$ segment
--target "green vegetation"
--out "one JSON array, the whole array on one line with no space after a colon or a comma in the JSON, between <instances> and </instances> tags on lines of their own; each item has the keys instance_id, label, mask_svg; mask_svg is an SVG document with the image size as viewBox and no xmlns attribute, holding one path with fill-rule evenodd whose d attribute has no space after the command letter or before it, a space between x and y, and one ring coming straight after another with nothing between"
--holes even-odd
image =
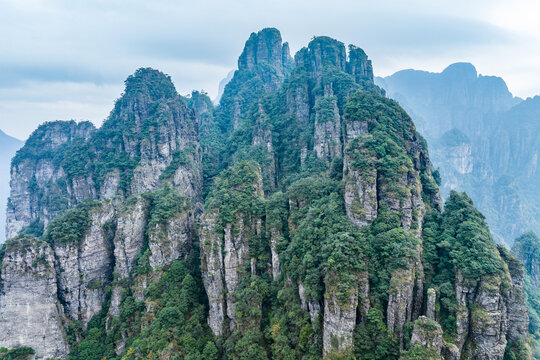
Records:
<instances>
[{"instance_id":1,"label":"green vegetation","mask_svg":"<svg viewBox=\"0 0 540 360\"><path fill-rule=\"evenodd\" d=\"M466 283L477 281L490 276L497 276L504 279L504 263L492 239L482 214L474 208L473 204L469 197L463 193L452 192L446 202L444 212L440 214L434 211L427 214L423 228L424 240L424 267L426 274L427 286L436 288L439 296L441 324L446 337L451 338L456 334L456 317L457 305L455 291L456 274L458 273L462 275Z\"/></svg>"},{"instance_id":2,"label":"green vegetation","mask_svg":"<svg viewBox=\"0 0 540 360\"><path fill-rule=\"evenodd\" d=\"M167 220L178 214L191 208L191 202L187 197L181 194L176 190L172 189L168 184L153 193L148 193L147 196L152 198L152 206L151 215L149 223L149 228L153 228L158 224L162 224Z\"/></svg>"},{"instance_id":3,"label":"green vegetation","mask_svg":"<svg viewBox=\"0 0 540 360\"><path fill-rule=\"evenodd\" d=\"M354 353L357 360L390 360L399 358L399 343L397 338L387 330L384 318L383 312L376 308L372 308L367 315L367 321L359 323L355 330L354 339L355 346Z\"/></svg>"},{"instance_id":4,"label":"green vegetation","mask_svg":"<svg viewBox=\"0 0 540 360\"><path fill-rule=\"evenodd\" d=\"M19 348L10 349L4 348L0 348L0 360L26 360L32 357L35 353L34 349L33 349L29 347L17 347Z\"/></svg>"},{"instance_id":5,"label":"green vegetation","mask_svg":"<svg viewBox=\"0 0 540 360\"><path fill-rule=\"evenodd\" d=\"M64 214L53 219L44 231L40 218L28 226L23 233L41 237L50 244L78 244L90 228L92 215L104 202L85 201L67 211L66 188L77 179L93 183L98 194L110 176L119 177L119 191L111 204L124 200L125 212L140 199L144 200L146 221L140 252L127 278L115 273L108 281L90 280L87 289L103 289L107 296L102 308L85 329L79 321L65 321L72 360L188 359L193 360L315 360L323 357L324 306L339 306L353 314L352 346L343 353L326 354L326 359L371 360L424 360L437 358L433 350L410 344L414 321L407 321L402 329L387 324L388 305L390 296L403 284L423 295L417 279L423 278L423 289L435 288L437 313L446 341L453 342L457 336L456 321L458 309L455 290L458 285L508 288L508 273L520 266L506 250L496 248L483 217L466 195L452 191L442 211L438 193L439 174L431 168L425 142L404 110L372 83L371 64L362 50L351 46L348 61L343 43L326 37L317 37L296 55L297 66L290 72L265 63L248 64L248 52L241 56L240 68L227 86L219 107L214 109L206 93L193 92L187 100L178 95L168 76L151 69L140 69L126 80L126 89L106 122L87 139L74 139L61 148L54 160L67 174L39 197ZM198 236L188 239L194 247L191 255L155 270L150 265L149 232L176 215L189 211L199 216L199 206L171 184L180 166L200 177L198 163L201 156L204 208L208 215L216 214L216 224L211 233L215 254L222 253L216 280L202 272ZM155 190L130 197L133 177L150 153L161 152L154 139L170 136L173 119L185 131L170 152ZM332 159L316 157L314 128L337 120L340 115L338 129L367 123L367 133L352 139L342 139ZM215 337L207 323L208 301L202 283L208 281L225 281L225 318L223 336ZM360 229L349 220L347 210L360 217L366 209L348 203L350 185L370 196L377 219ZM513 250L522 254L528 270L535 269L538 240L527 234ZM529 305L540 310L540 297L531 288L532 277L526 279ZM509 344L506 359L519 358L527 346L518 342ZM485 315L484 309L470 305L472 322ZM276 33L270 29L261 41L257 46L274 42ZM29 182L32 193L42 192L35 177ZM538 333L540 318L531 317L531 331ZM117 225L111 220L103 229L113 236ZM275 257L277 251L281 275L272 273ZM425 322L426 330L438 330L438 325L432 320ZM236 253L224 251L231 235ZM347 308L356 297L360 305L357 311ZM335 338L330 340L336 350L341 340ZM237 255L235 266L224 262ZM403 339L396 335L403 330Z\"/></svg>"},{"instance_id":6,"label":"green vegetation","mask_svg":"<svg viewBox=\"0 0 540 360\"><path fill-rule=\"evenodd\" d=\"M524 287L527 305L529 312L529 331L531 335L531 343L533 350L533 355L535 359L540 358L540 302L539 271L538 265L540 261L540 238L534 232L529 231L516 239L512 248L513 253L521 260L525 268L525 272ZM512 344L515 347L521 348L523 344Z\"/></svg>"},{"instance_id":7,"label":"green vegetation","mask_svg":"<svg viewBox=\"0 0 540 360\"><path fill-rule=\"evenodd\" d=\"M90 227L91 223L90 213L93 208L100 206L100 202L93 202L90 201L82 203L76 207L68 210L62 215L53 219L49 225L44 235L44 240L51 244L71 244L78 245Z\"/></svg>"},{"instance_id":8,"label":"green vegetation","mask_svg":"<svg viewBox=\"0 0 540 360\"><path fill-rule=\"evenodd\" d=\"M182 261L176 261L166 268L160 278L151 284L145 291L153 310L148 313L145 309L145 303L135 298L129 286L123 289L119 317L107 320L108 302L104 305L104 311L93 317L88 326L88 330L82 331L75 322L67 332L72 343L71 358L79 360L122 359L158 359L167 354L173 354L184 359L216 359L217 348L210 330L206 324L206 307L204 303L204 289L200 281L201 277L195 265ZM123 356L117 356L114 350L123 335L128 336ZM83 340L78 345L75 339L82 335ZM105 321L109 321L109 331L105 330Z\"/></svg>"}]
</instances>

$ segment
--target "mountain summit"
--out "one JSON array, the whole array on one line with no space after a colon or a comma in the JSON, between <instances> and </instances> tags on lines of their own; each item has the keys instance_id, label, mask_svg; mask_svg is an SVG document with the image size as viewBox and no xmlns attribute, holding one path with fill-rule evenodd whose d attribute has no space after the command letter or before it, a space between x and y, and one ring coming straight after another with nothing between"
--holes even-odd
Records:
<instances>
[{"instance_id":1,"label":"mountain summit","mask_svg":"<svg viewBox=\"0 0 540 360\"><path fill-rule=\"evenodd\" d=\"M179 96L167 76L154 69L140 69L126 80L126 89L101 129L66 121L41 125L12 163L12 185L8 226L10 238L1 252L0 345L8 356L35 354L36 358L111 359L469 359L531 358L521 265L508 251L495 245L483 217L467 196L453 191L443 206L424 139L418 133L410 117L373 82L372 63L360 48L326 37L316 37L296 54L293 63L277 29L265 29L251 35L217 109L204 93L194 91L189 97Z\"/></svg>"}]
</instances>

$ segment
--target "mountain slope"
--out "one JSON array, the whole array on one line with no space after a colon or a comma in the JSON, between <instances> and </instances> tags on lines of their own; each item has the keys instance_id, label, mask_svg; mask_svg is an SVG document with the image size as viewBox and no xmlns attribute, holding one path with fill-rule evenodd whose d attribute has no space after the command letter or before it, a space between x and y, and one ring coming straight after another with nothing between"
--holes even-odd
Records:
<instances>
[{"instance_id":1,"label":"mountain slope","mask_svg":"<svg viewBox=\"0 0 540 360\"><path fill-rule=\"evenodd\" d=\"M19 232L3 247L0 300L0 347L32 346L38 358L57 357L79 359L396 359L497 359L523 353L530 358L527 336L528 321L520 278L523 270L512 255L495 246L483 217L466 195L452 192L443 208L426 145L406 112L373 83L372 63L362 49L327 37L316 37L291 59L277 29L263 29L250 35L231 81L226 85L220 106L214 109L207 95L195 91L188 97L179 97L169 77L153 69L140 69L126 80L126 90L102 127L72 137L55 135L81 133L80 128L69 121L42 125L14 162L16 179L11 195L21 199L12 203L12 231ZM47 199L59 193L67 209L54 208ZM47 164L49 177L43 177L40 164ZM33 321L42 313L48 321Z\"/></svg>"},{"instance_id":2,"label":"mountain slope","mask_svg":"<svg viewBox=\"0 0 540 360\"><path fill-rule=\"evenodd\" d=\"M23 142L19 140L9 136L0 130L0 203L1 210L0 213L0 231L0 244L4 242L6 237L5 234L5 227L2 225L5 224L5 210L7 206L7 201L9 194L9 185L11 160L15 153L23 144Z\"/></svg>"},{"instance_id":3,"label":"mountain slope","mask_svg":"<svg viewBox=\"0 0 540 360\"><path fill-rule=\"evenodd\" d=\"M453 189L465 190L484 213L497 241L511 244L514 238L529 229L540 230L540 225L536 215L540 207L540 198L538 194L538 160L540 125L539 97L524 100L512 97L502 78L478 75L472 64L458 63L450 66L441 73L431 73L413 70L403 70L383 79L377 79L378 83L412 115L420 130L429 142L434 164L440 170L442 181L441 191L444 197Z\"/></svg>"}]
</instances>

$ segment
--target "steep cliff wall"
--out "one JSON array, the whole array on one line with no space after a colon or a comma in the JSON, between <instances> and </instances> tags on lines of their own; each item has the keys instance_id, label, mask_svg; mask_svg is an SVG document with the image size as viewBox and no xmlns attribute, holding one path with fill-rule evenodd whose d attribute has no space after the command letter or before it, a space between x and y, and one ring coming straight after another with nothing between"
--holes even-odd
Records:
<instances>
[{"instance_id":1,"label":"steep cliff wall","mask_svg":"<svg viewBox=\"0 0 540 360\"><path fill-rule=\"evenodd\" d=\"M61 307L58 301L57 292L57 280L55 272L53 252L49 245L39 240L28 237L18 237L7 242L2 262L0 302L0 322L2 329L0 336L0 346L10 348L22 346L30 346L34 348L37 358L64 358L68 356L69 350L63 328Z\"/></svg>"},{"instance_id":2,"label":"steep cliff wall","mask_svg":"<svg viewBox=\"0 0 540 360\"><path fill-rule=\"evenodd\" d=\"M180 97L168 77L152 69L140 69L126 80L126 90L102 127L56 147L52 170L58 187L44 186L42 192L49 197L53 190L70 200L60 214L46 219L47 203L21 230L42 238L15 237L2 252L0 311L8 320L9 335L0 340L5 347L34 346L38 357L53 356L87 359L207 359L386 358L500 359L527 351L527 321L523 292L523 270L512 255L496 247L482 216L466 195L452 192L443 209L426 144L403 109L373 83L372 65L362 50L327 37L317 37L295 55L294 65L277 29L265 29L250 36L219 107L215 110L205 93L194 92L187 98ZM35 313L21 310L20 303L37 304L47 315L47 322L34 322ZM32 196L38 187L28 187L25 175L14 180ZM33 157L48 159L47 145ZM12 205L14 213L27 214L23 205ZM73 123L55 123L59 129L81 126ZM25 321L34 325L32 329L13 325ZM38 336L48 332L54 335L45 339ZM30 283L41 290L32 294ZM43 140L56 144L56 136Z\"/></svg>"},{"instance_id":3,"label":"steep cliff wall","mask_svg":"<svg viewBox=\"0 0 540 360\"><path fill-rule=\"evenodd\" d=\"M170 78L156 70L140 69L126 80L126 90L101 128L96 130L90 123L58 122L44 124L33 133L25 145L13 160L11 176L11 194L8 209L7 229L8 237L12 237L24 230L39 236L50 220L67 209L87 199L107 199L119 196L125 199L130 195L156 189L162 182L167 182L197 203L202 201L202 177L198 125L195 114L187 108L185 101L176 92Z\"/></svg>"},{"instance_id":4,"label":"steep cliff wall","mask_svg":"<svg viewBox=\"0 0 540 360\"><path fill-rule=\"evenodd\" d=\"M95 129L91 123L85 122L79 124L72 122L52 122L41 125L29 138L23 147L17 153L12 162L10 187L11 191L10 198L8 202L6 235L8 239L15 236L24 228L33 223L37 231L47 225L50 220L75 203L87 197L96 197L95 190L80 182L68 183L65 178L65 171L57 159L57 153L61 152L73 142L88 139Z\"/></svg>"}]
</instances>

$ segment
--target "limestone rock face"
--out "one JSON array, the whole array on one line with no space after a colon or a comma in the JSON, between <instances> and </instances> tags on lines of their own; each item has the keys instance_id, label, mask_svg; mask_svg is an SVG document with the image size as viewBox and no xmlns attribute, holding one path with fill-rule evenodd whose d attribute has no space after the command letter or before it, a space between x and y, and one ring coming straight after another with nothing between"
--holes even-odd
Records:
<instances>
[{"instance_id":1,"label":"limestone rock face","mask_svg":"<svg viewBox=\"0 0 540 360\"><path fill-rule=\"evenodd\" d=\"M91 123L57 122L44 124L35 131L16 157L12 169L11 192L7 223L8 237L13 237L34 221L42 223L45 227L52 218L86 199L111 199L117 196L125 199L130 195L156 189L166 181L181 193L189 197L196 203L202 202L202 185L201 154L199 142L199 126L194 112L188 108L184 100L177 93L169 77L159 71L151 69L140 69L127 79L124 95L116 102L115 107L101 128L95 130ZM118 158L118 162L123 164L120 169L111 164L111 157ZM103 166L107 171L103 174L95 174L103 171Z\"/></svg>"},{"instance_id":2,"label":"limestone rock face","mask_svg":"<svg viewBox=\"0 0 540 360\"><path fill-rule=\"evenodd\" d=\"M309 52L309 56L308 60L311 66L311 68L315 77L319 77L323 67L329 65L334 66L341 71L346 71L346 62L347 58L344 44L328 37L321 36L313 39L308 46Z\"/></svg>"},{"instance_id":3,"label":"limestone rock face","mask_svg":"<svg viewBox=\"0 0 540 360\"><path fill-rule=\"evenodd\" d=\"M395 271L392 275L390 283L395 285L389 290L389 296L387 308L387 326L388 330L394 333L400 340L400 347L403 348L403 332L405 323L415 320L413 318L415 294L415 286L416 278L414 269L400 269Z\"/></svg>"},{"instance_id":4,"label":"limestone rock face","mask_svg":"<svg viewBox=\"0 0 540 360\"><path fill-rule=\"evenodd\" d=\"M477 306L472 308L471 313L471 325L472 339L474 343L474 353L476 358L495 359L502 359L503 357L507 342L506 336L507 326L507 312L506 305L500 293L501 289L494 286L492 281L486 280L481 282L476 297L475 302Z\"/></svg>"},{"instance_id":5,"label":"limestone rock face","mask_svg":"<svg viewBox=\"0 0 540 360\"><path fill-rule=\"evenodd\" d=\"M203 278L206 290L211 303L210 308L209 323L215 334L220 334L223 330L222 313L230 320L230 330L233 331L237 329L238 324L235 304L237 300L236 292L243 275L256 272L256 259L250 258L249 249L249 243L251 239L260 237L263 226L261 218L239 212L235 214L235 221L218 226L219 216L219 209L205 209L202 222L202 230L200 235ZM253 182L250 187L254 201L264 198L261 170L257 166L257 170L244 168L243 171L253 171Z\"/></svg>"},{"instance_id":6,"label":"limestone rock face","mask_svg":"<svg viewBox=\"0 0 540 360\"><path fill-rule=\"evenodd\" d=\"M347 73L351 74L355 79L357 83L365 82L372 83L374 82L372 64L363 50L353 45L349 45L349 60L346 67Z\"/></svg>"},{"instance_id":7,"label":"limestone rock face","mask_svg":"<svg viewBox=\"0 0 540 360\"><path fill-rule=\"evenodd\" d=\"M73 320L80 320L84 328L93 316L101 310L106 295L105 288L112 280L112 274L114 263L112 243L114 233L107 231L106 224L114 221L115 211L113 204L104 204L98 209L91 211L91 225L83 239L78 243L55 243L53 248L56 259L59 297L64 306L65 313Z\"/></svg>"},{"instance_id":8,"label":"limestone rock face","mask_svg":"<svg viewBox=\"0 0 540 360\"><path fill-rule=\"evenodd\" d=\"M235 224L228 224L224 230L224 277L226 289L227 316L231 321L230 325L232 330L237 326L237 316L234 304L237 301L236 292L242 276L245 272L246 262L252 263L249 256L249 237L260 234L261 226L260 220L256 219L248 227L244 222L240 217ZM254 233L251 232L254 229Z\"/></svg>"},{"instance_id":9,"label":"limestone rock face","mask_svg":"<svg viewBox=\"0 0 540 360\"><path fill-rule=\"evenodd\" d=\"M456 294L458 303L457 322L457 332L458 336L456 345L462 355L467 354L479 359L503 359L508 340L523 339L527 337L528 317L526 313L518 267L513 269L506 279L494 276L486 277L479 281L465 280L458 271L456 281ZM507 286L502 282L510 282L510 290L506 290ZM509 269L515 267L510 264Z\"/></svg>"},{"instance_id":10,"label":"limestone rock face","mask_svg":"<svg viewBox=\"0 0 540 360\"><path fill-rule=\"evenodd\" d=\"M66 122L58 121L43 124L32 134L24 146L17 154L12 162L10 186L11 190L7 213L6 234L8 239L15 236L25 227L29 225L35 220L40 221L46 226L48 222L71 204L81 198L94 197L96 190L84 186L84 180L70 184L64 181L58 181L65 177L65 170L53 161L54 154L62 147L77 141L89 138L95 129L91 123L83 122L78 124L73 121Z\"/></svg>"},{"instance_id":11,"label":"limestone rock face","mask_svg":"<svg viewBox=\"0 0 540 360\"><path fill-rule=\"evenodd\" d=\"M21 346L31 346L36 352L36 357L40 359L51 358L62 358L67 357L69 350L63 330L61 310L57 298L57 286L53 253L49 245L38 240L26 238L16 238L6 243L6 252L2 261L0 305L0 347L14 348Z\"/></svg>"},{"instance_id":12,"label":"limestone rock face","mask_svg":"<svg viewBox=\"0 0 540 360\"><path fill-rule=\"evenodd\" d=\"M524 290L523 286L524 276L524 269L520 264L507 262L509 269L511 283L511 287L505 297L505 301L508 314L508 318L507 339L514 342L520 339L525 339L528 335L529 319L528 312L524 296Z\"/></svg>"},{"instance_id":13,"label":"limestone rock face","mask_svg":"<svg viewBox=\"0 0 540 360\"><path fill-rule=\"evenodd\" d=\"M341 137L341 119L337 103L337 98L333 96L319 98L315 105L315 120L314 143L314 150L318 158L321 158L327 160L334 158L341 157L342 152Z\"/></svg>"},{"instance_id":14,"label":"limestone rock face","mask_svg":"<svg viewBox=\"0 0 540 360\"><path fill-rule=\"evenodd\" d=\"M266 28L256 33L252 33L250 37L246 42L244 49L238 60L238 69L224 89L223 95L220 100L220 111L223 118L227 119L229 129L235 129L239 126L247 111L261 100L268 92L277 90L294 65L289 53L289 47L287 43L283 44L280 32L274 28Z\"/></svg>"},{"instance_id":15,"label":"limestone rock face","mask_svg":"<svg viewBox=\"0 0 540 360\"><path fill-rule=\"evenodd\" d=\"M270 237L271 262L272 266L272 276L273 280L277 280L277 279L281 274L281 268L279 256L277 249L277 245L282 235L281 231L277 229L273 229L275 230L271 230Z\"/></svg>"},{"instance_id":16,"label":"limestone rock face","mask_svg":"<svg viewBox=\"0 0 540 360\"><path fill-rule=\"evenodd\" d=\"M431 288L427 291L426 317L432 320L436 320L436 294L435 289Z\"/></svg>"},{"instance_id":17,"label":"limestone rock face","mask_svg":"<svg viewBox=\"0 0 540 360\"><path fill-rule=\"evenodd\" d=\"M274 190L276 183L276 177L275 160L272 133L269 126L268 116L264 110L261 103L259 103L258 110L258 115L253 128L252 146L253 145L260 148L267 153L265 154L269 159L268 163L262 166L263 179L265 180L265 184L269 189Z\"/></svg>"},{"instance_id":18,"label":"limestone rock face","mask_svg":"<svg viewBox=\"0 0 540 360\"><path fill-rule=\"evenodd\" d=\"M324 354L331 354L332 352L343 353L352 348L353 333L356 325L356 316L358 304L358 289L350 289L348 301L344 304L339 301L335 293L329 292L325 293L324 306L323 339L323 350Z\"/></svg>"},{"instance_id":19,"label":"limestone rock face","mask_svg":"<svg viewBox=\"0 0 540 360\"><path fill-rule=\"evenodd\" d=\"M223 335L225 318L224 279L224 268L221 243L222 241L221 236L215 232L217 218L218 214L215 212L210 213L208 212L203 215L200 229L202 266L203 281L209 301L209 312L208 323L214 334L217 336Z\"/></svg>"},{"instance_id":20,"label":"limestone rock face","mask_svg":"<svg viewBox=\"0 0 540 360\"><path fill-rule=\"evenodd\" d=\"M377 172L376 167L360 170L353 166L351 156L351 152L356 151L352 148L348 147L345 153L344 160L344 168L345 186L344 199L346 211L349 220L359 228L370 225L376 219L378 206L377 195Z\"/></svg>"},{"instance_id":21,"label":"limestone rock face","mask_svg":"<svg viewBox=\"0 0 540 360\"><path fill-rule=\"evenodd\" d=\"M291 60L288 50L289 49L288 44L282 44L281 34L276 28L267 28L256 33L252 33L250 37L246 42L244 49L238 60L238 70L253 70L256 65L261 64L266 64L271 65L281 73L285 67L288 66Z\"/></svg>"},{"instance_id":22,"label":"limestone rock face","mask_svg":"<svg viewBox=\"0 0 540 360\"><path fill-rule=\"evenodd\" d=\"M162 179L162 173L170 166L176 166L170 170L176 171L178 167L184 167L189 166L190 170L199 168L201 159L199 141L198 124L194 114L176 93L174 86L170 83L171 89L160 94L151 91L145 92L137 91L140 83L147 84L157 79L164 82L171 82L166 76L154 70L150 70L133 75L133 85L127 82L126 93L129 94L121 99L111 114L109 121L114 122L119 126L130 129L134 135L125 135L122 146L131 158L139 157L140 161L133 172L133 178L131 182L131 193L135 194L156 189ZM201 189L188 187L192 183L200 186L197 180L179 183L179 191L194 196L200 194ZM179 161L179 164L171 164L175 158L189 159L189 161ZM148 126L153 126L153 131L146 135L144 129ZM159 124L152 124L156 117L160 118Z\"/></svg>"},{"instance_id":23,"label":"limestone rock face","mask_svg":"<svg viewBox=\"0 0 540 360\"><path fill-rule=\"evenodd\" d=\"M436 322L424 316L420 316L414 323L413 331L411 339L411 346L418 344L423 346L429 350L434 351L435 354L440 357L443 346L443 341L442 336L443 334L441 326Z\"/></svg>"},{"instance_id":24,"label":"limestone rock face","mask_svg":"<svg viewBox=\"0 0 540 360\"><path fill-rule=\"evenodd\" d=\"M299 282L298 287L298 291L301 302L301 307L303 311L308 311L310 315L310 319L312 324L316 324L320 315L321 306L319 302L315 300L307 298L305 294L305 289L303 284Z\"/></svg>"},{"instance_id":25,"label":"limestone rock face","mask_svg":"<svg viewBox=\"0 0 540 360\"><path fill-rule=\"evenodd\" d=\"M135 203L119 210L116 223L116 231L114 239L114 250L115 266L114 270L122 280L129 277L130 273L134 266L138 255L140 254L144 244L145 229L147 222L148 203L143 197L137 197Z\"/></svg>"},{"instance_id":26,"label":"limestone rock face","mask_svg":"<svg viewBox=\"0 0 540 360\"><path fill-rule=\"evenodd\" d=\"M378 179L379 186L378 190L379 202L388 206L391 210L400 214L402 227L407 230L411 230L415 231L416 235L420 237L425 210L425 206L422 199L422 185L420 179L420 171L423 164L429 164L426 150L420 146L419 139L415 137L409 141L410 150L408 154L412 163L409 169L401 171L401 175L399 180L394 180L391 184L388 180L380 177ZM432 201L436 206L440 205L440 199L437 191ZM398 181L404 196L394 190L396 181Z\"/></svg>"},{"instance_id":27,"label":"limestone rock face","mask_svg":"<svg viewBox=\"0 0 540 360\"><path fill-rule=\"evenodd\" d=\"M174 260L185 258L191 253L193 239L195 235L195 222L193 213L190 211L185 211L165 221L165 224L156 224L154 228L149 229L149 245L151 253L149 258L150 266L154 269L170 264Z\"/></svg>"}]
</instances>

